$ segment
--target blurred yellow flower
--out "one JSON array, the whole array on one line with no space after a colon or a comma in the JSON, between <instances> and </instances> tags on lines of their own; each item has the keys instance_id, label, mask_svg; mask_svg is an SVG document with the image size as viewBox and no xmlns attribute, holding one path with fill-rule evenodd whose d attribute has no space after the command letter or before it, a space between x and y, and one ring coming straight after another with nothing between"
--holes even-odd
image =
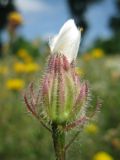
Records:
<instances>
[{"instance_id":1,"label":"blurred yellow flower","mask_svg":"<svg viewBox=\"0 0 120 160\"><path fill-rule=\"evenodd\" d=\"M17 62L13 65L13 70L14 68L15 72L20 73L29 73L38 72L36 71L40 70L40 66L36 63L25 63Z\"/></svg>"},{"instance_id":2,"label":"blurred yellow flower","mask_svg":"<svg viewBox=\"0 0 120 160\"><path fill-rule=\"evenodd\" d=\"M83 56L83 60L88 61L92 59L98 59L104 57L104 55L105 55L103 50L99 48L95 48L97 49L93 49L90 53L84 53Z\"/></svg>"},{"instance_id":3,"label":"blurred yellow flower","mask_svg":"<svg viewBox=\"0 0 120 160\"><path fill-rule=\"evenodd\" d=\"M76 66L75 71L78 75L83 76L84 74L84 73L83 69L82 69L78 67L77 68Z\"/></svg>"},{"instance_id":4,"label":"blurred yellow flower","mask_svg":"<svg viewBox=\"0 0 120 160\"><path fill-rule=\"evenodd\" d=\"M103 151L96 153L93 158L93 160L113 160L113 157L107 153Z\"/></svg>"},{"instance_id":5,"label":"blurred yellow flower","mask_svg":"<svg viewBox=\"0 0 120 160\"><path fill-rule=\"evenodd\" d=\"M13 12L11 12L8 16L9 23L10 22L17 24L17 25L22 24L23 20L23 19L20 13L15 11Z\"/></svg>"},{"instance_id":6,"label":"blurred yellow flower","mask_svg":"<svg viewBox=\"0 0 120 160\"><path fill-rule=\"evenodd\" d=\"M0 74L7 74L8 72L8 67L6 66L0 66Z\"/></svg>"},{"instance_id":7,"label":"blurred yellow flower","mask_svg":"<svg viewBox=\"0 0 120 160\"><path fill-rule=\"evenodd\" d=\"M24 57L28 56L28 51L27 53L26 49L19 49L19 52L18 50L17 55L21 58L26 58Z\"/></svg>"},{"instance_id":8,"label":"blurred yellow flower","mask_svg":"<svg viewBox=\"0 0 120 160\"><path fill-rule=\"evenodd\" d=\"M25 65L25 69L26 73L38 72L36 71L40 70L40 66L36 63L29 63Z\"/></svg>"},{"instance_id":9,"label":"blurred yellow flower","mask_svg":"<svg viewBox=\"0 0 120 160\"><path fill-rule=\"evenodd\" d=\"M21 79L10 79L6 81L6 85L7 89L11 90L18 91L24 88L25 84L25 82Z\"/></svg>"},{"instance_id":10,"label":"blurred yellow flower","mask_svg":"<svg viewBox=\"0 0 120 160\"><path fill-rule=\"evenodd\" d=\"M99 129L97 126L97 125L90 123L92 124L88 124L85 128L85 130L87 133L94 134L98 133Z\"/></svg>"},{"instance_id":11,"label":"blurred yellow flower","mask_svg":"<svg viewBox=\"0 0 120 160\"><path fill-rule=\"evenodd\" d=\"M33 61L32 57L31 57L26 49L20 49L17 53L18 56L27 63L28 63Z\"/></svg>"},{"instance_id":12,"label":"blurred yellow flower","mask_svg":"<svg viewBox=\"0 0 120 160\"><path fill-rule=\"evenodd\" d=\"M25 69L26 68L24 63L16 62L13 66L13 70L14 68L15 72L19 73L23 73L26 72Z\"/></svg>"},{"instance_id":13,"label":"blurred yellow flower","mask_svg":"<svg viewBox=\"0 0 120 160\"><path fill-rule=\"evenodd\" d=\"M98 57L98 59L103 57L104 55L104 51L101 49L99 48L97 48L93 50L92 51L91 53L92 57L97 59Z\"/></svg>"}]
</instances>

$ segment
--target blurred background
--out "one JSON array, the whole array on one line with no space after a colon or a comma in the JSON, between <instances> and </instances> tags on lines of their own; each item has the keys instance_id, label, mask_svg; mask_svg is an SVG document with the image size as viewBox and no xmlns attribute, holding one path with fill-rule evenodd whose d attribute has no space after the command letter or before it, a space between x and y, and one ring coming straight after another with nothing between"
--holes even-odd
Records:
<instances>
[{"instance_id":1,"label":"blurred background","mask_svg":"<svg viewBox=\"0 0 120 160\"><path fill-rule=\"evenodd\" d=\"M72 146L68 153L68 160L120 160L120 0L0 0L0 160L42 160L47 159L52 160L54 159L54 155L51 137L45 129L40 126L39 122L28 113L23 100L23 96L24 90L32 80L38 83L42 76L47 59L50 53L48 43L49 39L57 33L66 20L73 18L78 26L83 28L81 43L77 62L76 71L79 76L89 81L91 87L92 97L91 106L95 106L97 97L102 98L102 107L100 112L94 121L89 123L84 129L77 140Z\"/></svg>"}]
</instances>

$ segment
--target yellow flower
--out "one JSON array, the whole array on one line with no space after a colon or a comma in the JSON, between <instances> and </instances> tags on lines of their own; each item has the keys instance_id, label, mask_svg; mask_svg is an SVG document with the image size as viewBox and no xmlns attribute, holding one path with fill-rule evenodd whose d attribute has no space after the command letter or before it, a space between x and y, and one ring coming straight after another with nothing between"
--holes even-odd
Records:
<instances>
[{"instance_id":1,"label":"yellow flower","mask_svg":"<svg viewBox=\"0 0 120 160\"><path fill-rule=\"evenodd\" d=\"M77 68L76 66L75 71L78 75L83 76L84 74L84 73L83 69L82 69L78 67Z\"/></svg>"},{"instance_id":2,"label":"yellow flower","mask_svg":"<svg viewBox=\"0 0 120 160\"><path fill-rule=\"evenodd\" d=\"M36 63L24 63L16 62L13 66L13 67L15 71L15 72L20 73L27 73L38 72L36 71L40 70L40 66Z\"/></svg>"},{"instance_id":3,"label":"yellow flower","mask_svg":"<svg viewBox=\"0 0 120 160\"><path fill-rule=\"evenodd\" d=\"M19 73L23 73L26 72L25 69L25 64L23 63L17 62L13 65L13 70L14 68L15 72Z\"/></svg>"},{"instance_id":4,"label":"yellow flower","mask_svg":"<svg viewBox=\"0 0 120 160\"><path fill-rule=\"evenodd\" d=\"M88 133L92 134L96 134L98 132L99 128L94 124L89 124L85 127L85 131Z\"/></svg>"},{"instance_id":5,"label":"yellow flower","mask_svg":"<svg viewBox=\"0 0 120 160\"><path fill-rule=\"evenodd\" d=\"M8 72L8 67L6 66L0 66L0 74L7 74Z\"/></svg>"},{"instance_id":6,"label":"yellow flower","mask_svg":"<svg viewBox=\"0 0 120 160\"><path fill-rule=\"evenodd\" d=\"M31 57L26 49L20 49L17 53L18 56L26 62L32 62L32 57Z\"/></svg>"},{"instance_id":7,"label":"yellow flower","mask_svg":"<svg viewBox=\"0 0 120 160\"><path fill-rule=\"evenodd\" d=\"M113 160L113 157L107 153L103 151L96 153L93 158L93 160Z\"/></svg>"},{"instance_id":8,"label":"yellow flower","mask_svg":"<svg viewBox=\"0 0 120 160\"><path fill-rule=\"evenodd\" d=\"M20 58L24 58L29 55L28 54L28 53L26 49L19 49L19 52L18 50L17 54Z\"/></svg>"},{"instance_id":9,"label":"yellow flower","mask_svg":"<svg viewBox=\"0 0 120 160\"><path fill-rule=\"evenodd\" d=\"M94 49L91 53L92 57L97 59L98 57L98 59L103 57L104 55L104 53L102 49L98 48Z\"/></svg>"},{"instance_id":10,"label":"yellow flower","mask_svg":"<svg viewBox=\"0 0 120 160\"><path fill-rule=\"evenodd\" d=\"M36 63L28 63L27 65L26 63L25 69L26 73L30 73L38 71L40 68L40 66Z\"/></svg>"},{"instance_id":11,"label":"yellow flower","mask_svg":"<svg viewBox=\"0 0 120 160\"><path fill-rule=\"evenodd\" d=\"M17 25L22 24L23 20L21 14L15 11L13 12L11 12L8 17L9 22L11 22L17 24Z\"/></svg>"},{"instance_id":12,"label":"yellow flower","mask_svg":"<svg viewBox=\"0 0 120 160\"><path fill-rule=\"evenodd\" d=\"M9 79L8 81L7 79L6 85L7 89L11 90L18 91L24 88L25 84L25 82L21 79Z\"/></svg>"}]
</instances>

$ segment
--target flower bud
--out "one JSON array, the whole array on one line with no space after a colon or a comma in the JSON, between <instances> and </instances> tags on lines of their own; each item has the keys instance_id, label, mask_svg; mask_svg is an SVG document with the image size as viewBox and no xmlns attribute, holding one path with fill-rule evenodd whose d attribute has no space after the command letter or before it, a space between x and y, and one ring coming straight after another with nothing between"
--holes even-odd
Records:
<instances>
[{"instance_id":1,"label":"flower bud","mask_svg":"<svg viewBox=\"0 0 120 160\"><path fill-rule=\"evenodd\" d=\"M86 84L79 81L79 78L75 72L75 70L71 64L70 64L65 56L60 54L55 54L50 57L50 58L47 72L42 84L41 93L42 98L40 99L43 101L42 103L46 112L47 115L51 121L61 124L62 123L66 123L76 118L76 117L79 113L81 108L85 102L87 98L88 88Z\"/></svg>"},{"instance_id":2,"label":"flower bud","mask_svg":"<svg viewBox=\"0 0 120 160\"><path fill-rule=\"evenodd\" d=\"M77 28L73 20L68 20L63 26L59 33L53 40L50 45L51 50L51 54L48 63L48 67L38 91L34 92L33 87L33 82L29 87L29 92L25 94L24 98L27 106L29 110L34 116L40 120L43 125L47 128L45 124L48 122L47 124L51 124L51 122L58 125L62 125L65 131L73 128L81 124L84 124L87 119L88 121L88 117L86 115L86 105L88 102L88 90L89 92L88 86L86 82L81 82L81 81L75 70L75 64L74 66L75 59L77 55L78 50L80 41L80 32ZM98 110L99 106L98 104L97 109Z\"/></svg>"}]
</instances>

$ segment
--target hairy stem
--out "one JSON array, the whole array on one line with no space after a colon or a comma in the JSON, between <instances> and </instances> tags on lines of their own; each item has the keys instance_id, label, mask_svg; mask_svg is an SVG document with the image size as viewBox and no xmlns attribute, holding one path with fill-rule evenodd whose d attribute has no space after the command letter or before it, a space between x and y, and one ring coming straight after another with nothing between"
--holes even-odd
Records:
<instances>
[{"instance_id":1,"label":"hairy stem","mask_svg":"<svg viewBox=\"0 0 120 160\"><path fill-rule=\"evenodd\" d=\"M65 147L65 151L67 151L67 150L75 140L78 136L80 133L80 131L78 131L70 141Z\"/></svg>"},{"instance_id":2,"label":"hairy stem","mask_svg":"<svg viewBox=\"0 0 120 160\"><path fill-rule=\"evenodd\" d=\"M60 130L58 125L54 123L52 125L52 135L54 147L55 152L56 160L65 160L65 132Z\"/></svg>"}]
</instances>

